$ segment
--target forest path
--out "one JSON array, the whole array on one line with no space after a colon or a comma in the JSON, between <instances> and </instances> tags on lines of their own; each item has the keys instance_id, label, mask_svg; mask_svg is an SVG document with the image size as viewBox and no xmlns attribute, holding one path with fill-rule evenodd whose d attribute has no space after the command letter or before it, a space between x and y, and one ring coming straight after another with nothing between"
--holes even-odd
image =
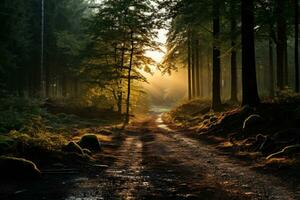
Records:
<instances>
[{"instance_id":1,"label":"forest path","mask_svg":"<svg viewBox=\"0 0 300 200\"><path fill-rule=\"evenodd\" d=\"M253 170L238 160L232 159L227 155L204 143L187 137L181 133L177 133L167 128L157 116L152 116L141 121L133 123L128 129L124 143L119 150L114 153L115 161L99 178L79 181L69 194L68 200L77 199L87 199L91 200L98 199L206 199L210 200L217 199L263 199L282 200L299 199L299 187L298 190L298 198L296 189L291 189L278 179L269 175L264 175Z\"/></svg>"},{"instance_id":2,"label":"forest path","mask_svg":"<svg viewBox=\"0 0 300 200\"><path fill-rule=\"evenodd\" d=\"M68 200L116 200L120 199L129 200L141 199L182 200L190 199L207 200L237 200L244 199L267 200L292 200L300 199L300 188L292 187L274 176L260 173L254 170L243 161L233 158L227 153L222 152L201 141L189 138L183 132L179 132L169 129L162 121L159 115L152 115L133 123L123 132L123 137L118 140L115 147L104 147L103 151L95 156L102 165L90 167L83 165L79 174L69 175L53 175L45 176L41 181L22 184L15 188L10 188L15 193L0 199L45 200L61 199ZM4 193L8 193L7 185L0 190L5 190Z\"/></svg>"}]
</instances>

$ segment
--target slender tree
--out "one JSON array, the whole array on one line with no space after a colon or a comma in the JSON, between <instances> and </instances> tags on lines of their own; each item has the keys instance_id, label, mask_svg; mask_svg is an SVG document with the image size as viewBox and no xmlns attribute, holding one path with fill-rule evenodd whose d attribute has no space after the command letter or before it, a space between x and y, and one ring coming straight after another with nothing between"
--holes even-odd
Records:
<instances>
[{"instance_id":1,"label":"slender tree","mask_svg":"<svg viewBox=\"0 0 300 200\"><path fill-rule=\"evenodd\" d=\"M197 96L197 86L196 81L197 77L196 68L196 53L195 48L196 50L195 39L195 34L196 33L192 32L192 37L191 42L192 40L191 49L191 59L192 75L191 73L192 81L191 79L192 85L192 98L198 97Z\"/></svg>"},{"instance_id":2,"label":"slender tree","mask_svg":"<svg viewBox=\"0 0 300 200\"><path fill-rule=\"evenodd\" d=\"M295 46L294 52L295 56L295 91L298 92L299 92L299 38L298 40L299 32L299 11L298 0L294 0L294 5L295 11L294 15L296 16L294 17L295 21L294 23L295 29L295 42L294 46Z\"/></svg>"},{"instance_id":3,"label":"slender tree","mask_svg":"<svg viewBox=\"0 0 300 200\"><path fill-rule=\"evenodd\" d=\"M220 36L220 0L213 0L213 50L213 84L212 89L213 87L212 98L212 109L217 109L219 108L221 104L220 85L221 70L220 67Z\"/></svg>"},{"instance_id":4,"label":"slender tree","mask_svg":"<svg viewBox=\"0 0 300 200\"><path fill-rule=\"evenodd\" d=\"M231 96L230 100L233 102L237 102L238 101L237 94L237 59L236 40L237 24L235 12L236 12L236 8L235 10L236 5L234 1L230 1L230 15L231 33Z\"/></svg>"},{"instance_id":5,"label":"slender tree","mask_svg":"<svg viewBox=\"0 0 300 200\"><path fill-rule=\"evenodd\" d=\"M130 106L131 88L131 83L132 79L131 75L132 69L133 60L134 52L134 41L133 34L134 34L133 30L131 30L130 35L130 46L131 44L130 51L130 56L128 72L127 79L127 93L126 106L126 110L125 123L127 124L129 122L130 116Z\"/></svg>"},{"instance_id":6,"label":"slender tree","mask_svg":"<svg viewBox=\"0 0 300 200\"><path fill-rule=\"evenodd\" d=\"M188 31L188 39L187 37L188 43L187 42L188 50L187 52L188 56L188 68L187 66L188 74L188 99L191 100L192 98L192 86L191 67L192 69L191 62L191 56L192 58L191 53L191 32L189 28Z\"/></svg>"},{"instance_id":7,"label":"slender tree","mask_svg":"<svg viewBox=\"0 0 300 200\"><path fill-rule=\"evenodd\" d=\"M268 46L269 50L269 76L270 80L269 82L270 86L269 90L270 92L270 96L273 96L274 94L274 63L273 58L274 60L273 51L273 41L271 37L269 37L269 42Z\"/></svg>"},{"instance_id":8,"label":"slender tree","mask_svg":"<svg viewBox=\"0 0 300 200\"><path fill-rule=\"evenodd\" d=\"M286 61L286 42L287 38L286 37L286 21L284 13L284 9L285 5L284 1L280 0L276 0L276 4L277 24L277 44L276 48L277 56L277 86L280 90L284 89L285 84L286 80L285 76L286 70L286 65L285 67Z\"/></svg>"},{"instance_id":9,"label":"slender tree","mask_svg":"<svg viewBox=\"0 0 300 200\"><path fill-rule=\"evenodd\" d=\"M200 56L199 45L199 41L198 37L195 41L195 63L196 71L195 69L196 74L196 78L195 76L196 82L195 80L196 84L196 96L199 97L201 96L201 87L202 85L200 83L201 76L200 71Z\"/></svg>"}]
</instances>

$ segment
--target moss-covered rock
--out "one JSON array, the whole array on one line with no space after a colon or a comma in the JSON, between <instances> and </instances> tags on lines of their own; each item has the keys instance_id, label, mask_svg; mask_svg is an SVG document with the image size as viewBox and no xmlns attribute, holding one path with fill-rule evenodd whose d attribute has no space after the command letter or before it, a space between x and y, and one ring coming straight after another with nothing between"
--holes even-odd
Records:
<instances>
[{"instance_id":1,"label":"moss-covered rock","mask_svg":"<svg viewBox=\"0 0 300 200\"><path fill-rule=\"evenodd\" d=\"M77 143L73 142L69 142L67 145L62 148L63 151L71 153L76 153L82 155L84 154L83 150Z\"/></svg>"},{"instance_id":2,"label":"moss-covered rock","mask_svg":"<svg viewBox=\"0 0 300 200\"><path fill-rule=\"evenodd\" d=\"M0 135L0 155L2 155L8 152L13 149L16 145L16 141L13 139L9 137L2 135Z\"/></svg>"},{"instance_id":3,"label":"moss-covered rock","mask_svg":"<svg viewBox=\"0 0 300 200\"><path fill-rule=\"evenodd\" d=\"M99 141L96 135L92 134L87 134L83 136L82 137L78 143L79 144L81 148L85 148L88 149L93 152L96 152L101 150L101 146Z\"/></svg>"},{"instance_id":4,"label":"moss-covered rock","mask_svg":"<svg viewBox=\"0 0 300 200\"><path fill-rule=\"evenodd\" d=\"M1 156L0 159L0 177L2 178L15 179L26 179L28 178L33 179L38 178L41 176L41 172L33 162L22 158L11 157Z\"/></svg>"}]
</instances>

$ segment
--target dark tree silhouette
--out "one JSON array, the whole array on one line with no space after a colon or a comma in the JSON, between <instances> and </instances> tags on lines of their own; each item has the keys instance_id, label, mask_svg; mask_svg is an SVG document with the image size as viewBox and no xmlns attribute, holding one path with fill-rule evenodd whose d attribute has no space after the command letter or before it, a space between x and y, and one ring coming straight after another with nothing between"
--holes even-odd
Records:
<instances>
[{"instance_id":1,"label":"dark tree silhouette","mask_svg":"<svg viewBox=\"0 0 300 200\"><path fill-rule=\"evenodd\" d=\"M221 68L220 61L220 43L219 39L220 31L220 0L213 0L213 39L214 37L213 46L213 82L212 101L212 109L217 109L219 108L221 104L220 87L220 66Z\"/></svg>"},{"instance_id":2,"label":"dark tree silhouette","mask_svg":"<svg viewBox=\"0 0 300 200\"><path fill-rule=\"evenodd\" d=\"M237 94L237 60L236 41L236 32L237 26L236 17L234 14L236 9L235 8L235 3L236 2L232 1L230 3L230 11L231 17L230 15L231 29L231 98L230 100L234 102L236 102L238 101Z\"/></svg>"},{"instance_id":3,"label":"dark tree silhouette","mask_svg":"<svg viewBox=\"0 0 300 200\"><path fill-rule=\"evenodd\" d=\"M191 100L192 96L192 85L191 70L191 34L189 29L188 32L188 39L187 37L188 41L188 99Z\"/></svg>"},{"instance_id":4,"label":"dark tree silhouette","mask_svg":"<svg viewBox=\"0 0 300 200\"><path fill-rule=\"evenodd\" d=\"M295 32L295 65L295 91L298 92L299 92L299 45L298 47L299 43L298 39L299 31L299 13L298 0L294 0L295 14Z\"/></svg>"},{"instance_id":5,"label":"dark tree silhouette","mask_svg":"<svg viewBox=\"0 0 300 200\"><path fill-rule=\"evenodd\" d=\"M253 0L241 0L241 8L242 30L242 81L243 85L242 98L242 105L246 105L255 106L259 104L260 100L258 95L257 86L256 72L255 55L254 31L254 4Z\"/></svg>"},{"instance_id":6,"label":"dark tree silhouette","mask_svg":"<svg viewBox=\"0 0 300 200\"><path fill-rule=\"evenodd\" d=\"M285 72L286 65L285 67L286 61L286 57L285 59L286 53L286 39L287 41L286 34L286 22L285 18L284 11L285 2L281 0L276 0L277 23L277 50L276 48L277 54L277 86L280 90L284 89L285 83L285 76L286 70Z\"/></svg>"}]
</instances>

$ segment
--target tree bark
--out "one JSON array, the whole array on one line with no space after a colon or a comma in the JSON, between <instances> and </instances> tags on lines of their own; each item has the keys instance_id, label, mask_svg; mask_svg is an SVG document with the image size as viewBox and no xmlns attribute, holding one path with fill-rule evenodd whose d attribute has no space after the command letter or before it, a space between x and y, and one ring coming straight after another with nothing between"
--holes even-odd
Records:
<instances>
[{"instance_id":1,"label":"tree bark","mask_svg":"<svg viewBox=\"0 0 300 200\"><path fill-rule=\"evenodd\" d=\"M200 84L200 88L199 93L200 91L200 97L204 97L204 86L205 88L204 83L204 58L202 53L202 49L201 42L199 44L199 76Z\"/></svg>"},{"instance_id":2,"label":"tree bark","mask_svg":"<svg viewBox=\"0 0 300 200\"><path fill-rule=\"evenodd\" d=\"M231 98L230 100L234 102L236 102L238 101L237 94L237 59L236 42L236 37L235 35L237 27L237 24L234 13L234 6L236 6L232 3L230 7L231 11Z\"/></svg>"},{"instance_id":3,"label":"tree bark","mask_svg":"<svg viewBox=\"0 0 300 200\"><path fill-rule=\"evenodd\" d=\"M197 78L196 69L196 58L195 53L196 55L195 48L195 40L194 33L192 33L192 38L191 42L192 40L191 51L191 60L192 74L191 79L192 77L191 83L192 81L192 98L194 98L198 95L197 94L196 95L197 91L196 76Z\"/></svg>"},{"instance_id":4,"label":"tree bark","mask_svg":"<svg viewBox=\"0 0 300 200\"><path fill-rule=\"evenodd\" d=\"M269 81L270 87L270 95L271 97L274 96L274 65L273 58L274 60L273 51L273 42L270 36L269 41L269 75L270 73L269 77L270 83Z\"/></svg>"},{"instance_id":5,"label":"tree bark","mask_svg":"<svg viewBox=\"0 0 300 200\"><path fill-rule=\"evenodd\" d=\"M276 48L277 56L277 86L279 90L283 90L284 89L285 81L285 55L286 32L286 23L284 13L284 1L280 0L277 0L276 6L277 18L277 44Z\"/></svg>"},{"instance_id":6,"label":"tree bark","mask_svg":"<svg viewBox=\"0 0 300 200\"><path fill-rule=\"evenodd\" d=\"M295 90L298 94L299 90L299 45L298 47L299 43L298 37L299 33L299 13L298 0L294 0L295 14L295 47L294 51L295 57Z\"/></svg>"},{"instance_id":7,"label":"tree bark","mask_svg":"<svg viewBox=\"0 0 300 200\"><path fill-rule=\"evenodd\" d=\"M195 46L196 56L195 60L196 64L196 78L197 94L196 93L197 97L200 97L201 95L201 88L200 77L201 79L200 74L200 62L199 64L200 59L199 44L199 40L198 37L195 41Z\"/></svg>"},{"instance_id":8,"label":"tree bark","mask_svg":"<svg viewBox=\"0 0 300 200\"><path fill-rule=\"evenodd\" d=\"M207 74L208 78L207 85L207 96L212 97L212 64L211 66L212 62L211 57L210 50L208 50L206 58L207 58Z\"/></svg>"},{"instance_id":9,"label":"tree bark","mask_svg":"<svg viewBox=\"0 0 300 200\"><path fill-rule=\"evenodd\" d=\"M192 98L192 87L191 83L192 85L191 78L191 34L189 29L188 31L188 99L191 100Z\"/></svg>"},{"instance_id":10,"label":"tree bark","mask_svg":"<svg viewBox=\"0 0 300 200\"><path fill-rule=\"evenodd\" d=\"M127 88L127 94L126 105L126 109L125 124L128 124L130 119L130 103L131 87L131 75L133 59L134 51L134 43L133 36L133 32L132 30L130 34L131 46L130 57L128 73L127 79L128 83Z\"/></svg>"},{"instance_id":11,"label":"tree bark","mask_svg":"<svg viewBox=\"0 0 300 200\"><path fill-rule=\"evenodd\" d=\"M220 4L220 0L214 0L213 3L213 39L214 37L213 46L213 84L212 105L212 109L218 109L221 105L220 85L220 78L221 74L220 67L220 43L219 39L220 31Z\"/></svg>"},{"instance_id":12,"label":"tree bark","mask_svg":"<svg viewBox=\"0 0 300 200\"><path fill-rule=\"evenodd\" d=\"M241 7L242 29L242 86L243 90L242 95L242 105L247 105L254 106L258 105L260 101L259 99L257 87L256 69L255 56L254 30L254 4L253 0L241 0Z\"/></svg>"}]
</instances>

